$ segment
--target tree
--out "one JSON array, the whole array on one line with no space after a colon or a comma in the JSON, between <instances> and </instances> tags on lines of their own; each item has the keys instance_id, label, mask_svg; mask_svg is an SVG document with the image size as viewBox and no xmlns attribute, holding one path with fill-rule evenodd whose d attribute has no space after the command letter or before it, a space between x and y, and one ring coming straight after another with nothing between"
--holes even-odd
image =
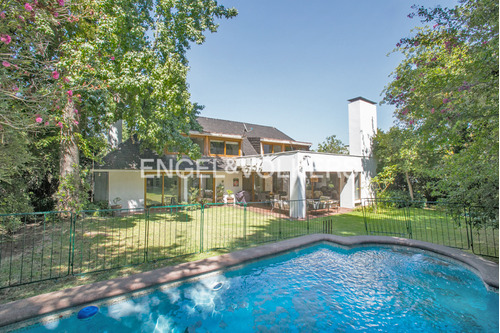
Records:
<instances>
[{"instance_id":1,"label":"tree","mask_svg":"<svg viewBox=\"0 0 500 333\"><path fill-rule=\"evenodd\" d=\"M191 102L186 81L188 66L186 52L192 42L200 44L205 40L204 31L217 31L216 19L234 17L237 13L235 9L226 9L213 0L141 1L84 0L50 2L41 0L23 5L17 1L5 1L2 16L12 21L8 37L1 35L8 51L3 55L9 65L29 60L39 72L24 74L8 77L14 82L1 85L4 90L26 87L26 92L3 94L10 104L17 100L32 107L29 111L14 111L12 120L24 115L24 128L41 124L57 127L59 140L59 209L66 210L79 207L81 189L80 170L80 152L90 159L102 146L103 134L110 124L119 119L125 120L130 134L135 134L144 145L159 151L167 144L173 144L193 157L200 155L196 145L183 135L199 128L195 118L201 107ZM29 16L25 25L19 25L17 13ZM33 35L32 45L23 46L25 39ZM34 103L28 104L28 97L33 97Z\"/></svg>"},{"instance_id":2,"label":"tree","mask_svg":"<svg viewBox=\"0 0 500 333\"><path fill-rule=\"evenodd\" d=\"M341 154L347 155L349 153L348 148L340 139L336 138L336 134L331 136L327 137L323 143L319 143L318 146L318 152Z\"/></svg>"},{"instance_id":3,"label":"tree","mask_svg":"<svg viewBox=\"0 0 500 333\"><path fill-rule=\"evenodd\" d=\"M415 137L420 151L427 151L431 156L439 156L426 166L436 179L435 193L451 201L487 207L492 215L498 217L498 158L498 24L498 2L491 0L465 0L453 9L434 8L429 10L420 6L412 16L421 17L424 23L432 24L416 30L413 36L400 40L395 51L403 53L404 58L393 74L393 80L385 89L384 102L395 106L399 126Z\"/></svg>"},{"instance_id":4,"label":"tree","mask_svg":"<svg viewBox=\"0 0 500 333\"><path fill-rule=\"evenodd\" d=\"M386 133L380 130L374 139L374 154L377 159L378 166L382 166L382 174L392 174L392 180L395 181L395 174L399 173L403 174L406 181L408 192L411 200L414 200L414 194L412 182L410 178L417 169L416 162L418 155L416 149L416 144L412 140L412 135L396 127L393 127Z\"/></svg>"}]
</instances>

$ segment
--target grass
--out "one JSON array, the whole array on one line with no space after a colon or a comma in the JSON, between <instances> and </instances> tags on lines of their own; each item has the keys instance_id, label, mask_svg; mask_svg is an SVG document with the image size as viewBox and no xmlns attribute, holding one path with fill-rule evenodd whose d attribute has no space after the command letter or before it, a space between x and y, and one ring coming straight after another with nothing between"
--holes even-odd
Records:
<instances>
[{"instance_id":1,"label":"grass","mask_svg":"<svg viewBox=\"0 0 500 333\"><path fill-rule=\"evenodd\" d=\"M31 225L29 230L23 230L1 244L2 258L0 265L0 288L8 285L52 278L58 279L1 289L0 298L2 303L43 293L145 271L164 266L201 259L227 252L233 249L242 248L307 234L326 232L342 236L366 235L363 213L359 211L339 215L318 217L311 216L309 220L290 219L276 211L271 212L267 207L258 205L246 208L228 205L215 205L202 211L198 209L168 210L163 209L151 210L147 219L145 213L123 216L114 216L109 212L81 215L76 219L73 242L70 242L70 231L67 222L50 221ZM369 230L371 234L384 234L409 237L407 220L411 220L411 238L462 248L467 235L463 227L459 227L453 218L435 210L415 209L405 220L406 212L396 209L379 210L370 214ZM71 244L74 244L72 267L68 265ZM485 248L490 252L491 234L489 242L477 243L489 245ZM495 251L499 251L497 234ZM66 275L71 270L75 275Z\"/></svg>"}]
</instances>

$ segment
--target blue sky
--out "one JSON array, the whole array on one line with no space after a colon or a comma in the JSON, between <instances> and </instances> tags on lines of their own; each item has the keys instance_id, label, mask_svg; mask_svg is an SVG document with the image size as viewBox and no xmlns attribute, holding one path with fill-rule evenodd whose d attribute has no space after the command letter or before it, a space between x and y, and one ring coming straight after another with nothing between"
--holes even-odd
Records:
<instances>
[{"instance_id":1,"label":"blue sky","mask_svg":"<svg viewBox=\"0 0 500 333\"><path fill-rule=\"evenodd\" d=\"M193 45L188 54L191 69L188 78L192 101L205 106L202 116L274 126L298 141L313 142L313 149L328 136L334 134L344 142L348 143L347 99L362 96L379 104L383 89L390 81L389 75L401 60L401 55L395 54L388 55L400 38L410 35L411 28L423 25L418 19L411 19L406 16L412 11L411 5L452 7L457 1L416 0L410 1L399 0L385 1L363 0L340 1L326 0L221 0L220 5L238 8L239 14L236 18L221 21L218 33L207 35L206 43L199 45ZM393 107L378 104L378 127L385 130L393 124Z\"/></svg>"}]
</instances>

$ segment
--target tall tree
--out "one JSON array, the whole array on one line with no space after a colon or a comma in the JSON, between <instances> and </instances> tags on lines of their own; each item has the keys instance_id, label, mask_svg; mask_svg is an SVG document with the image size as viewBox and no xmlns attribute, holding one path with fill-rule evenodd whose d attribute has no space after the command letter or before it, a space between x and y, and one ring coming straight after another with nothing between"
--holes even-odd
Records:
<instances>
[{"instance_id":1,"label":"tall tree","mask_svg":"<svg viewBox=\"0 0 500 333\"><path fill-rule=\"evenodd\" d=\"M405 179L409 195L412 201L414 198L414 194L412 181L411 179L418 168L416 159L418 158L417 145L412 139L415 138L407 131L394 127L385 133L383 131L379 130L374 140L374 154L377 159L378 166L381 167L380 171L384 174L391 174L394 182L397 173L401 173Z\"/></svg>"},{"instance_id":2,"label":"tall tree","mask_svg":"<svg viewBox=\"0 0 500 333\"><path fill-rule=\"evenodd\" d=\"M35 63L35 67L44 73L33 73L28 77L18 77L18 85L2 85L6 90L28 85L36 98L44 97L44 107L34 103L35 114L31 112L31 122L24 127L42 123L59 128L60 146L60 171L59 209L72 209L79 203L78 196L80 189L80 152L92 155L94 146L101 144L102 134L111 123L119 119L125 120L131 134L135 134L142 143L160 152L166 144L174 144L181 150L195 157L199 151L183 134L199 127L195 119L200 109L198 105L191 103L186 78L188 67L186 52L191 43L203 44L205 31L215 32L217 28L216 19L234 17L237 13L235 9L226 9L214 0L157 0L124 1L100 0L88 1L78 0L70 1L60 0L56 2L40 0L22 5L17 1L7 1L8 6L1 15L9 18L24 10L30 18L25 26L12 23L8 37L1 35L10 52L4 55L9 65L19 59L17 50L31 31L40 31L46 34L32 43L42 48L24 47L29 59L41 57L48 63ZM25 101L28 95L11 93L6 97L11 100L21 97ZM44 81L42 85L28 82L31 77ZM11 45L11 39L18 41Z\"/></svg>"},{"instance_id":3,"label":"tall tree","mask_svg":"<svg viewBox=\"0 0 500 333\"><path fill-rule=\"evenodd\" d=\"M435 189L442 195L453 201L489 207L492 215L498 216L498 164L498 109L498 2L493 0L463 0L453 9L436 8L432 9L417 8L413 16L419 16L427 26L416 30L413 36L400 40L395 51L403 53L404 59L395 70L393 80L385 89L385 102L395 106L399 126L418 138L418 143L429 152L440 157L435 164L427 166L439 180Z\"/></svg>"},{"instance_id":4,"label":"tall tree","mask_svg":"<svg viewBox=\"0 0 500 333\"><path fill-rule=\"evenodd\" d=\"M323 143L319 143L318 146L318 152L332 153L339 154L343 154L347 155L349 153L348 148L348 146L344 144L341 140L336 137L336 135L332 135L332 136L327 137Z\"/></svg>"}]
</instances>

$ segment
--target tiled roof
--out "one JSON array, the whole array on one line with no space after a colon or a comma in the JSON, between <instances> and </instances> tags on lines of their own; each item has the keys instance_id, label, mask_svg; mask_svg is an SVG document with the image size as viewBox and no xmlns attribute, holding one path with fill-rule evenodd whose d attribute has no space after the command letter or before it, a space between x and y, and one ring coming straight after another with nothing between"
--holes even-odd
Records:
<instances>
[{"instance_id":1,"label":"tiled roof","mask_svg":"<svg viewBox=\"0 0 500 333\"><path fill-rule=\"evenodd\" d=\"M242 150L243 156L247 156L260 154L260 138L288 141L295 141L290 137L274 127L247 123L225 120L203 117L197 117L198 123L203 127L203 133L212 134L237 135L243 138L242 143ZM96 167L96 169L140 170L141 164L141 159L152 159L156 160L161 159L167 167L172 159L174 164L177 159L177 155L166 155L160 156L154 152L148 149L140 149L140 144L136 141L129 139L119 145L117 149L111 152L102 159L104 163ZM223 161L217 159L216 165L209 165L209 170L213 170L214 166L219 171L223 166ZM188 168L191 166L182 166ZM210 157L210 161L214 160Z\"/></svg>"},{"instance_id":2,"label":"tiled roof","mask_svg":"<svg viewBox=\"0 0 500 333\"><path fill-rule=\"evenodd\" d=\"M240 122L211 118L199 117L196 119L206 133L212 133L231 134L251 137L255 137L294 141L295 140L274 127Z\"/></svg>"},{"instance_id":3,"label":"tiled roof","mask_svg":"<svg viewBox=\"0 0 500 333\"><path fill-rule=\"evenodd\" d=\"M146 160L147 159L151 161L145 161L145 166L150 167L156 171L158 160L161 160L167 169L172 169L169 167L173 165L173 169L181 170L197 169L193 161L191 164L184 159L180 164L176 155L166 155L160 156L150 149L141 149L139 142L135 141L131 138L121 143L118 147L103 158L103 163L95 167L95 169L126 170L141 170L141 159ZM203 170L211 171L216 170L224 170L225 166L224 160L220 158L208 157L204 158L202 157L198 162L203 168Z\"/></svg>"}]
</instances>

